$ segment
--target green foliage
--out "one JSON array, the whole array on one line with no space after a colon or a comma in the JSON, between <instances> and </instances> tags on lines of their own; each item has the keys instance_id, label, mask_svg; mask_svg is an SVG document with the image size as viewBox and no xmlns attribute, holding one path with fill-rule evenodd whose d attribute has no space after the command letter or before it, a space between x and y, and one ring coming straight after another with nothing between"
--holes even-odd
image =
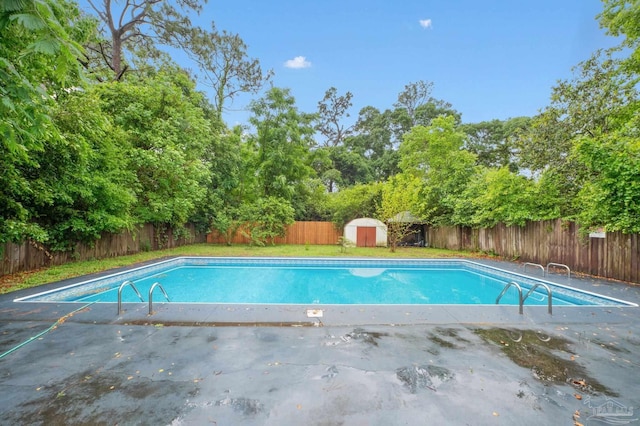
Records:
<instances>
[{"instance_id":1,"label":"green foliage","mask_svg":"<svg viewBox=\"0 0 640 426\"><path fill-rule=\"evenodd\" d=\"M131 188L135 177L134 173L123 167L119 159L127 155L121 148L121 135L110 120L101 110L100 100L94 91L78 91L70 94L59 101L53 119L61 133L60 138L51 139L41 154L35 155L39 166L32 182L38 189L29 200L31 210L39 223L49 231L48 246L55 250L71 250L76 242L92 243L104 232L116 233L126 229L131 229L135 222L132 216L132 208L136 198Z\"/></svg>"},{"instance_id":2,"label":"green foliage","mask_svg":"<svg viewBox=\"0 0 640 426\"><path fill-rule=\"evenodd\" d=\"M204 184L208 177L208 171L203 161L204 151L210 140L211 128L200 107L201 97L194 89L193 84L184 73L169 69L159 73L141 84L137 82L103 83L98 88L103 104L104 112L111 115L118 128L123 134L123 149L126 153L120 167L136 172L134 189L137 200L134 212L137 222L164 223L179 227L188 220L200 205L205 196Z\"/></svg>"},{"instance_id":3,"label":"green foliage","mask_svg":"<svg viewBox=\"0 0 640 426\"><path fill-rule=\"evenodd\" d=\"M315 116L308 114L300 113L295 106L295 100L288 90L275 87L268 91L264 98L252 102L250 108L253 114L250 121L256 130L256 134L251 137L250 141L256 148L256 153L252 167L255 171L258 188L258 194L263 197L274 197L288 200L294 207L297 213L304 209L304 202L308 195L305 180L311 176L313 171L309 165L308 160L309 150L313 143L312 138L314 130L311 124Z\"/></svg>"},{"instance_id":4,"label":"green foliage","mask_svg":"<svg viewBox=\"0 0 640 426\"><path fill-rule=\"evenodd\" d=\"M331 220L338 229L342 229L351 220L361 217L374 217L378 211L382 198L382 183L371 183L369 184L358 184L344 189L336 193L330 194L328 201L329 210L333 213Z\"/></svg>"},{"instance_id":5,"label":"green foliage","mask_svg":"<svg viewBox=\"0 0 640 426\"><path fill-rule=\"evenodd\" d=\"M519 117L504 121L498 120L484 121L484 122L460 125L460 129L466 133L465 144L465 148L476 155L478 164L487 167L498 167L508 166L510 170L514 172L518 170L518 166L516 162L516 151L515 142L519 134L526 130L530 122L530 118L526 117Z\"/></svg>"},{"instance_id":6,"label":"green foliage","mask_svg":"<svg viewBox=\"0 0 640 426\"><path fill-rule=\"evenodd\" d=\"M475 155L462 149L464 141L464 134L455 129L455 118L451 116L435 118L430 126L426 127L420 126L415 127L406 135L399 150L401 155L400 166L404 173L415 176L423 181L416 213L430 223L435 224L452 224L451 219L457 200L461 195L474 171Z\"/></svg>"},{"instance_id":7,"label":"green foliage","mask_svg":"<svg viewBox=\"0 0 640 426\"><path fill-rule=\"evenodd\" d=\"M618 37L623 36L622 46L631 49L631 55L625 60L625 64L631 71L636 73L640 72L640 3L633 0L602 0L603 4L603 10L598 16L601 27L606 28L608 34Z\"/></svg>"},{"instance_id":8,"label":"green foliage","mask_svg":"<svg viewBox=\"0 0 640 426\"><path fill-rule=\"evenodd\" d=\"M640 121L637 116L631 121L624 128L605 137L597 139L585 137L580 140L575 149L578 160L592 173L590 181L585 184L579 193L579 197L582 208L577 220L586 228L604 226L607 231L620 231L626 233L640 233L640 164L640 133L638 132Z\"/></svg>"},{"instance_id":9,"label":"green foliage","mask_svg":"<svg viewBox=\"0 0 640 426\"><path fill-rule=\"evenodd\" d=\"M81 54L77 38L81 33L74 30L74 25L83 25L76 5L62 0L25 0L0 3L0 106L0 242L28 239L44 242L49 238L48 230L33 220L36 215L29 208L34 198L38 197L41 189L35 181L42 157L49 141L56 141L60 139L59 131L51 120L56 98L62 96L71 88L81 83L78 59Z\"/></svg>"},{"instance_id":10,"label":"green foliage","mask_svg":"<svg viewBox=\"0 0 640 426\"><path fill-rule=\"evenodd\" d=\"M343 145L345 139L353 133L353 126L346 126L340 122L343 116L347 118L350 117L348 111L352 104L351 100L353 96L351 92L346 92L345 95L338 95L336 87L332 87L326 91L322 100L318 102L317 122L315 129L325 137L324 147Z\"/></svg>"},{"instance_id":11,"label":"green foliage","mask_svg":"<svg viewBox=\"0 0 640 426\"><path fill-rule=\"evenodd\" d=\"M575 145L585 136L598 140L606 137L629 119L637 108L638 98L634 80L620 72L621 61L612 57L610 53L598 51L588 60L580 64L574 71L575 77L569 81L560 81L553 89L551 105L533 120L527 131L521 134L518 144L521 166L530 170L536 175L543 174L552 175L554 184L562 195L563 202L559 203L561 217L572 217L582 210L577 194L589 179L588 172L577 160L573 154Z\"/></svg>"},{"instance_id":12,"label":"green foliage","mask_svg":"<svg viewBox=\"0 0 640 426\"><path fill-rule=\"evenodd\" d=\"M503 223L509 226L515 225L523 226L527 220L535 219L536 201L535 194L535 184L523 176L512 172L506 167L497 169L480 168L471 181L456 204L456 210L453 218L454 222L475 227L492 227L499 223Z\"/></svg>"},{"instance_id":13,"label":"green foliage","mask_svg":"<svg viewBox=\"0 0 640 426\"><path fill-rule=\"evenodd\" d=\"M276 237L284 237L287 227L294 223L294 217L295 211L288 201L275 197L260 198L257 203L250 205L245 205L243 211L243 216L244 220L243 229L250 238L252 244L262 246L270 242L272 243Z\"/></svg>"},{"instance_id":14,"label":"green foliage","mask_svg":"<svg viewBox=\"0 0 640 426\"><path fill-rule=\"evenodd\" d=\"M394 252L399 243L406 237L413 233L412 227L413 223L410 219L413 216L411 212L417 210L419 194L420 194L421 183L418 178L409 174L401 173L393 177L383 184L382 189L382 199L376 217L383 222L387 224L387 236L391 252Z\"/></svg>"}]
</instances>

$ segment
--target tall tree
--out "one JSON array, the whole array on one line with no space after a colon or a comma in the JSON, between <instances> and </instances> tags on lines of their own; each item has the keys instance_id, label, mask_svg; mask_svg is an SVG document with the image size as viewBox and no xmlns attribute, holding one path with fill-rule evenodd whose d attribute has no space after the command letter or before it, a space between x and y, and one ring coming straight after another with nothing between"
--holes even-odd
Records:
<instances>
[{"instance_id":1,"label":"tall tree","mask_svg":"<svg viewBox=\"0 0 640 426\"><path fill-rule=\"evenodd\" d=\"M603 227L609 231L620 231L626 233L640 233L640 163L640 117L636 114L624 127L600 138L584 137L579 140L575 148L576 154L581 164L590 171L590 179L580 188L579 197L581 208L578 215L579 222L588 229L594 227Z\"/></svg>"},{"instance_id":2,"label":"tall tree","mask_svg":"<svg viewBox=\"0 0 640 426\"><path fill-rule=\"evenodd\" d=\"M574 71L575 77L568 81L561 81L553 88L550 106L533 119L527 131L523 132L517 142L518 152L521 166L533 172L534 176L553 175L547 182L554 182L559 186L558 190L563 196L562 217L572 217L580 208L574 201L578 192L588 178L588 169L582 166L572 154L575 145L581 138L586 137L598 139L615 130L631 116L637 104L637 93L634 81L619 73L620 59L613 58L609 53L598 51L589 59L578 66Z\"/></svg>"},{"instance_id":3,"label":"tall tree","mask_svg":"<svg viewBox=\"0 0 640 426\"><path fill-rule=\"evenodd\" d=\"M314 130L312 126L313 115L299 112L295 104L295 98L291 95L289 90L275 87L268 91L264 97L251 103L250 109L253 114L249 121L255 127L256 133L251 139L257 150L255 168L261 197L277 197L291 202L300 214L300 197L304 198L306 193L304 182L311 174L312 170L308 163L309 150L313 143Z\"/></svg>"},{"instance_id":4,"label":"tall tree","mask_svg":"<svg viewBox=\"0 0 640 426\"><path fill-rule=\"evenodd\" d=\"M240 36L226 31L218 32L212 22L212 28L210 32L195 29L190 47L187 52L191 58L197 63L202 76L199 80L205 85L213 88L213 101L218 120L221 121L226 102L232 102L239 93L257 93L272 76L272 71L263 72L259 60L248 57L247 46Z\"/></svg>"},{"instance_id":5,"label":"tall tree","mask_svg":"<svg viewBox=\"0 0 640 426\"><path fill-rule=\"evenodd\" d=\"M403 239L416 232L410 219L413 217L412 211L417 211L418 202L421 185L420 179L413 174L400 173L389 178L382 186L382 199L377 214L378 219L387 224L387 233L390 251L394 252Z\"/></svg>"},{"instance_id":6,"label":"tall tree","mask_svg":"<svg viewBox=\"0 0 640 426\"><path fill-rule=\"evenodd\" d=\"M416 125L429 126L434 118L443 115L450 115L455 117L456 123L460 123L460 114L452 108L452 105L446 101L434 98L431 94L433 89L433 82L420 81L409 83L398 95L397 101L394 105L394 123L397 129L397 138L400 142L403 134L407 132Z\"/></svg>"},{"instance_id":7,"label":"tall tree","mask_svg":"<svg viewBox=\"0 0 640 426\"><path fill-rule=\"evenodd\" d=\"M194 35L198 33L197 29L193 27L187 13L192 12L199 13L202 9L202 4L208 0L178 0L171 2L164 0L126 0L123 6L118 0L86 0L97 15L102 26L101 30L108 38L97 41L96 45L90 44L86 47L97 54L112 71L114 80L120 80L128 68L125 57L127 52L132 52L142 47L150 52L157 52L157 44L183 48L190 46Z\"/></svg>"},{"instance_id":8,"label":"tall tree","mask_svg":"<svg viewBox=\"0 0 640 426\"><path fill-rule=\"evenodd\" d=\"M151 79L146 79L143 85L135 81L118 83L103 83L97 87L104 103L103 110L112 115L120 131L124 132L127 152L123 166L131 168L136 174L135 192L137 201L134 213L139 221L179 227L183 225L197 209L205 196L204 185L208 177L208 171L203 161L205 148L210 143L211 127L201 108L202 94L196 91L194 84L185 73L173 68L163 70Z\"/></svg>"},{"instance_id":9,"label":"tall tree","mask_svg":"<svg viewBox=\"0 0 640 426\"><path fill-rule=\"evenodd\" d=\"M478 164L488 167L500 167L507 166L512 171L517 171L518 169L515 144L518 136L528 128L531 119L527 117L517 117L505 121L499 120L484 121L479 123L472 123L460 125L460 129L466 133L465 148L469 151L477 155Z\"/></svg>"},{"instance_id":10,"label":"tall tree","mask_svg":"<svg viewBox=\"0 0 640 426\"><path fill-rule=\"evenodd\" d=\"M397 152L395 148L396 143L393 137L393 121L392 112L389 110L382 112L376 108L368 105L360 110L358 119L355 128L358 133L353 136L346 139L345 145L349 150L365 158L369 164L369 169L371 172L371 179L382 181L398 172L398 159Z\"/></svg>"},{"instance_id":11,"label":"tall tree","mask_svg":"<svg viewBox=\"0 0 640 426\"><path fill-rule=\"evenodd\" d=\"M623 36L622 46L631 49L631 55L625 60L626 70L636 74L640 72L640 2L633 0L602 0L603 4L603 10L598 16L601 28L606 28L608 34L617 37Z\"/></svg>"},{"instance_id":12,"label":"tall tree","mask_svg":"<svg viewBox=\"0 0 640 426\"><path fill-rule=\"evenodd\" d=\"M464 134L456 129L455 118L451 116L435 118L429 127L416 126L405 137L400 149L400 166L404 173L420 178L423 184L416 214L433 224L451 224L451 217L454 211L456 202L461 195L475 171L474 167L476 160L475 155L463 149L464 139Z\"/></svg>"},{"instance_id":13,"label":"tall tree","mask_svg":"<svg viewBox=\"0 0 640 426\"><path fill-rule=\"evenodd\" d=\"M33 186L32 177L39 167L40 153L44 152L48 140L59 137L60 133L52 120L56 98L81 83L81 70L77 61L81 54L80 41L90 27L80 16L76 5L62 0L24 0L0 2L0 107L0 241L19 241L26 237L45 242L47 238L46 231L33 221L34 213L26 206L37 191Z\"/></svg>"},{"instance_id":14,"label":"tall tree","mask_svg":"<svg viewBox=\"0 0 640 426\"><path fill-rule=\"evenodd\" d=\"M336 87L331 87L326 91L322 100L318 102L318 108L316 130L325 137L324 146L334 146L342 145L345 139L353 133L353 125L348 125L341 121L350 116L348 111L352 104L351 100L353 96L351 92L347 92L343 95L338 95Z\"/></svg>"}]
</instances>

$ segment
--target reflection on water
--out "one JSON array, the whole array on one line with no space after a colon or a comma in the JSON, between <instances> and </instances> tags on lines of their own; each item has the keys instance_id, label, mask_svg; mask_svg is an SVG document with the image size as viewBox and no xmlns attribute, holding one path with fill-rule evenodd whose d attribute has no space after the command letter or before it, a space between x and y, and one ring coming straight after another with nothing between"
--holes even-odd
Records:
<instances>
[{"instance_id":1,"label":"reflection on water","mask_svg":"<svg viewBox=\"0 0 640 426\"><path fill-rule=\"evenodd\" d=\"M352 269L349 269L349 273L355 276L366 278L380 275L385 272L385 268L356 268Z\"/></svg>"}]
</instances>

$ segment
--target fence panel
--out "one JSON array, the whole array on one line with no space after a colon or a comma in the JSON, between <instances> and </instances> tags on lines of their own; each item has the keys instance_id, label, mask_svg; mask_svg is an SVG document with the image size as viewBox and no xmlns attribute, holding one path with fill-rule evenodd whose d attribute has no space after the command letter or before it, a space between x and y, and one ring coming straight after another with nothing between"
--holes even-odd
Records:
<instances>
[{"instance_id":1,"label":"fence panel","mask_svg":"<svg viewBox=\"0 0 640 426\"><path fill-rule=\"evenodd\" d=\"M527 262L539 263L545 266L551 262L565 264L573 271L636 283L640 283L640 235L636 234L630 235L617 232L606 233L605 238L592 238L581 234L578 226L574 223L558 220L530 222L522 227L499 224L491 228L475 229L464 227L431 227L427 229L427 241L430 247L458 250L478 250L495 253L500 256Z\"/></svg>"},{"instance_id":2,"label":"fence panel","mask_svg":"<svg viewBox=\"0 0 640 426\"><path fill-rule=\"evenodd\" d=\"M186 225L187 236L174 240L172 231L163 228L158 230L151 224L146 224L138 229L131 231L126 231L120 234L104 234L93 244L77 244L72 251L48 253L44 248L33 242L24 242L20 244L7 243L0 247L0 254L2 262L0 264L0 276L20 272L38 269L46 266L59 265L72 261L98 259L137 253L143 250L156 250L162 248L170 248L205 241L206 235L198 233L192 225Z\"/></svg>"},{"instance_id":3,"label":"fence panel","mask_svg":"<svg viewBox=\"0 0 640 426\"><path fill-rule=\"evenodd\" d=\"M287 227L285 233L285 237L277 237L273 243L282 244L302 245L306 244L317 245L327 245L336 244L342 233L330 222L306 221L299 221ZM231 240L231 244L248 244L252 241L240 230ZM207 242L212 243L222 244L226 243L225 238L215 231L207 235Z\"/></svg>"}]
</instances>

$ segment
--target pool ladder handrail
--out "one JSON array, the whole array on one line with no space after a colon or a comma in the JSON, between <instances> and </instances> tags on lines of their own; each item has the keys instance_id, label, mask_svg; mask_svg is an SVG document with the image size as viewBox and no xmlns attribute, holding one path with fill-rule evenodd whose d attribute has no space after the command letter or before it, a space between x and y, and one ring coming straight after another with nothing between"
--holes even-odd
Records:
<instances>
[{"instance_id":1,"label":"pool ladder handrail","mask_svg":"<svg viewBox=\"0 0 640 426\"><path fill-rule=\"evenodd\" d=\"M523 304L524 302L522 293L522 289L520 285L514 281L511 281L506 285L496 299L496 304L499 304L499 302L502 297L507 291L511 286L515 286L518 292L519 300L519 314L523 315Z\"/></svg>"},{"instance_id":2,"label":"pool ladder handrail","mask_svg":"<svg viewBox=\"0 0 640 426\"><path fill-rule=\"evenodd\" d=\"M544 267L541 264L529 262L525 262L527 263L524 263L524 272L526 272L527 266L533 266L538 267L542 270L543 276L546 276L546 272Z\"/></svg>"},{"instance_id":3,"label":"pool ladder handrail","mask_svg":"<svg viewBox=\"0 0 640 426\"><path fill-rule=\"evenodd\" d=\"M155 282L151 287L149 291L149 315L152 315L153 312L152 307L153 302L152 300L152 296L153 292L156 287L159 288L167 301L170 302L170 299L162 285L158 282Z\"/></svg>"},{"instance_id":4,"label":"pool ladder handrail","mask_svg":"<svg viewBox=\"0 0 640 426\"><path fill-rule=\"evenodd\" d=\"M545 288L547 290L548 304L548 314L552 315L552 292L550 288L547 284L541 283L536 283L531 287L522 300L523 305L529 295L530 295L534 292L536 288L541 287Z\"/></svg>"},{"instance_id":5,"label":"pool ladder handrail","mask_svg":"<svg viewBox=\"0 0 640 426\"><path fill-rule=\"evenodd\" d=\"M570 280L571 276L571 271L568 265L557 263L551 262L547 264L546 269L547 274L548 274L550 265L551 266L553 266L565 268L567 271L568 276L567 276Z\"/></svg>"},{"instance_id":6,"label":"pool ladder handrail","mask_svg":"<svg viewBox=\"0 0 640 426\"><path fill-rule=\"evenodd\" d=\"M535 291L535 289L541 286L547 290L548 302L548 313L552 316L552 292L549 286L543 283L537 283L532 286L523 298L522 288L519 284L514 281L511 281L505 286L499 295L496 300L496 304L499 304L499 302L502 297L507 291L512 286L516 287L518 291L519 303L519 314L523 316L523 307L524 303L529 296Z\"/></svg>"},{"instance_id":7,"label":"pool ladder handrail","mask_svg":"<svg viewBox=\"0 0 640 426\"><path fill-rule=\"evenodd\" d=\"M125 281L119 286L118 291L118 314L119 316L122 312L122 293L123 289L127 286L131 286L141 301L144 302L142 295L140 293L133 282L133 281L128 280L126 281Z\"/></svg>"}]
</instances>

